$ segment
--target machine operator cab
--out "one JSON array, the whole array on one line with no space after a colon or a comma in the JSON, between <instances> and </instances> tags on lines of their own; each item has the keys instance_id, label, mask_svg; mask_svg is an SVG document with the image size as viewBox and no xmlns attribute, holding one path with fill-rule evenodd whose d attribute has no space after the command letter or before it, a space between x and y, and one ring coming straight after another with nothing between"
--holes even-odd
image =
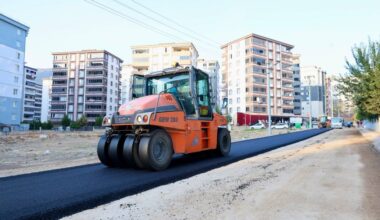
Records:
<instances>
[{"instance_id":1,"label":"machine operator cab","mask_svg":"<svg viewBox=\"0 0 380 220\"><path fill-rule=\"evenodd\" d=\"M185 113L188 119L212 120L213 115L210 98L209 83L209 78L206 73L193 67L187 68L181 68L175 67L173 68L169 68L162 71L154 72L144 75L134 75L133 78L131 91L132 99L150 95L169 93L173 95Z\"/></svg>"}]
</instances>

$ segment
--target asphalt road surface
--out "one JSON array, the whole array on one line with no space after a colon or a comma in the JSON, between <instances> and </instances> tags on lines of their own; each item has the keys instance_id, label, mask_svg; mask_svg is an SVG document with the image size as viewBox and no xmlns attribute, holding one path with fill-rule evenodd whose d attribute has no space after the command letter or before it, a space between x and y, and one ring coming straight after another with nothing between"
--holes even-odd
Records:
<instances>
[{"instance_id":1,"label":"asphalt road surface","mask_svg":"<svg viewBox=\"0 0 380 220\"><path fill-rule=\"evenodd\" d=\"M256 155L271 150L306 139L324 132L328 131L328 129L314 129L303 131L250 140L241 141L233 143L230 155L227 157L211 157L204 154L200 154L189 156L178 157L174 159L169 169L159 172L155 172L143 170L108 168L100 164L94 164L62 169L22 175L10 177L0 178L0 219L19 219L23 218L54 219L78 212L87 209L130 195L185 178Z\"/></svg>"}]
</instances>

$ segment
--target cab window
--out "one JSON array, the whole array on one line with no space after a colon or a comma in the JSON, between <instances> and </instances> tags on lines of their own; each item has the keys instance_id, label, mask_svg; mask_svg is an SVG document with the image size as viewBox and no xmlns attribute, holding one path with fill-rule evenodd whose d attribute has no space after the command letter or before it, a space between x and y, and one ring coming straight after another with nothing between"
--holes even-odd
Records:
<instances>
[{"instance_id":1,"label":"cab window","mask_svg":"<svg viewBox=\"0 0 380 220\"><path fill-rule=\"evenodd\" d=\"M199 71L197 71L196 78L196 84L197 96L198 108L200 117L212 117L212 112L210 103L209 88L209 78L207 74L203 72Z\"/></svg>"}]
</instances>

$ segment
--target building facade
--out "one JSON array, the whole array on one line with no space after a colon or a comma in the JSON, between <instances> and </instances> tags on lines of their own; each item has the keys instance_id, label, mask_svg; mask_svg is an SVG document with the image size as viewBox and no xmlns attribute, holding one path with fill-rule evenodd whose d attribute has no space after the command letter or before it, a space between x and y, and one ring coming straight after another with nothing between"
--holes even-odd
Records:
<instances>
[{"instance_id":1,"label":"building facade","mask_svg":"<svg viewBox=\"0 0 380 220\"><path fill-rule=\"evenodd\" d=\"M51 107L52 80L52 76L48 77L42 78L42 97L41 112L41 116L40 121L43 122L48 122L46 121L50 120L50 114L49 114Z\"/></svg>"},{"instance_id":2,"label":"building facade","mask_svg":"<svg viewBox=\"0 0 380 220\"><path fill-rule=\"evenodd\" d=\"M161 69L172 67L174 63L178 63L182 66L197 66L198 51L192 43L162 43L164 44L144 45L132 46L132 67L141 72L149 72L163 70Z\"/></svg>"},{"instance_id":3,"label":"building facade","mask_svg":"<svg viewBox=\"0 0 380 220\"><path fill-rule=\"evenodd\" d=\"M209 76L209 79L211 104L214 110L217 106L220 110L221 105L220 107L221 100L219 88L221 87L221 79L219 70L220 68L219 62L216 60L212 60L198 59L197 63L197 67L202 70L206 72Z\"/></svg>"},{"instance_id":4,"label":"building facade","mask_svg":"<svg viewBox=\"0 0 380 220\"><path fill-rule=\"evenodd\" d=\"M75 121L79 119L83 116L87 117L88 122L93 123L97 117L102 117L106 115L111 115L118 110L120 97L120 67L123 60L105 50L81 50L83 51L63 52L53 53L53 68L51 100L50 119L56 123L60 121L66 113L70 119Z\"/></svg>"},{"instance_id":5,"label":"building facade","mask_svg":"<svg viewBox=\"0 0 380 220\"><path fill-rule=\"evenodd\" d=\"M26 39L29 29L29 27L2 14L0 14L0 28L1 32L0 43L0 117L0 124L12 125L14 127L18 127L22 120L23 104L23 93L22 89L24 84L23 79L24 72L25 50Z\"/></svg>"},{"instance_id":6,"label":"building facade","mask_svg":"<svg viewBox=\"0 0 380 220\"><path fill-rule=\"evenodd\" d=\"M294 98L293 103L294 105L293 114L297 116L298 116L302 115L301 106L301 83L300 76L301 78L300 67L300 55L298 54L294 54L293 57L293 80Z\"/></svg>"},{"instance_id":7,"label":"building facade","mask_svg":"<svg viewBox=\"0 0 380 220\"><path fill-rule=\"evenodd\" d=\"M317 118L322 115L326 115L325 108L326 110L325 89L325 85L326 73L321 67L313 66L306 66L301 68L301 108L302 108L301 112L303 117L310 117L310 113L313 118ZM311 101L309 101L309 97L311 97ZM310 95L308 94L310 90Z\"/></svg>"},{"instance_id":8,"label":"building facade","mask_svg":"<svg viewBox=\"0 0 380 220\"><path fill-rule=\"evenodd\" d=\"M22 122L33 122L31 121L36 120L40 121L41 116L42 94L42 85L37 83L36 80L37 69L25 66L24 69L24 76L23 99L23 115Z\"/></svg>"},{"instance_id":9,"label":"building facade","mask_svg":"<svg viewBox=\"0 0 380 220\"><path fill-rule=\"evenodd\" d=\"M292 52L293 46L283 42L254 34L250 34L246 36L222 45L222 67L221 69L223 86L222 91L223 98L228 97L228 112L236 122L238 112L262 116L268 115L267 102L267 92L270 92L271 100L271 111L274 121L277 118L287 118L293 115L293 92L293 73ZM268 83L270 86L270 91L266 91ZM267 74L269 74L270 79L267 83Z\"/></svg>"},{"instance_id":10,"label":"building facade","mask_svg":"<svg viewBox=\"0 0 380 220\"><path fill-rule=\"evenodd\" d=\"M131 93L130 95L132 82L132 77L137 71L132 65L128 64L124 64L123 66L122 64L121 77L121 96L120 103L121 105L126 103L131 100Z\"/></svg>"}]
</instances>

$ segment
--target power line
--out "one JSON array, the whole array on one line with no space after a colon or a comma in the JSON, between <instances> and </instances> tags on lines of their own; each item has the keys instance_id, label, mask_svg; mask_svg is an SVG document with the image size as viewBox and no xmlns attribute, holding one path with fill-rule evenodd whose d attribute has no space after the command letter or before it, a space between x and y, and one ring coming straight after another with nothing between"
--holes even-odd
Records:
<instances>
[{"instance_id":1,"label":"power line","mask_svg":"<svg viewBox=\"0 0 380 220\"><path fill-rule=\"evenodd\" d=\"M153 31L170 39L178 40L183 41L187 41L177 36L168 32L162 30L144 22L127 15L124 13L120 11L110 7L95 0L83 0L87 3L97 7L108 12L113 15L115 15L135 24L136 24L145 28L148 30ZM211 48L217 51L217 49L213 47Z\"/></svg>"},{"instance_id":2,"label":"power line","mask_svg":"<svg viewBox=\"0 0 380 220\"><path fill-rule=\"evenodd\" d=\"M201 42L203 41L203 40L196 36L191 34L189 34L178 29L163 22L157 19L142 12L122 2L118 0L113 0L113 1L122 6L139 14L162 25L175 31L184 35L188 36ZM208 46L210 46L209 44L205 42L204 44Z\"/></svg>"},{"instance_id":3,"label":"power line","mask_svg":"<svg viewBox=\"0 0 380 220\"><path fill-rule=\"evenodd\" d=\"M130 0L133 2L143 8L153 13L178 26L187 31L195 34L202 37L203 38L208 40L208 41L213 43L219 46L222 44L220 43L215 41L187 27L170 18L165 16L158 12L134 0Z\"/></svg>"},{"instance_id":4,"label":"power line","mask_svg":"<svg viewBox=\"0 0 380 220\"><path fill-rule=\"evenodd\" d=\"M114 9L94 0L83 0L87 3L97 7L106 11L112 14L120 17L133 23L143 27L147 29L148 30L155 32L168 38L171 39L179 40L184 41L184 40L174 35L167 32L161 30L143 22L133 18L119 11Z\"/></svg>"}]
</instances>

